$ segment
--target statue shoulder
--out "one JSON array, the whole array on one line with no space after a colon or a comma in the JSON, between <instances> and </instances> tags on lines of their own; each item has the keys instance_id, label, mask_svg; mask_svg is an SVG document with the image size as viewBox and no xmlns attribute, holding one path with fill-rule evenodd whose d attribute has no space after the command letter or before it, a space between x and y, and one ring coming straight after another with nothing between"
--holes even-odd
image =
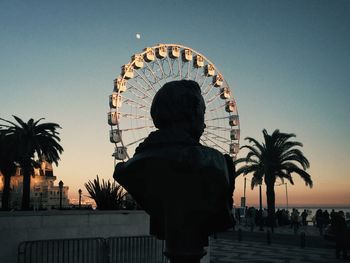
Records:
<instances>
[{"instance_id":1,"label":"statue shoulder","mask_svg":"<svg viewBox=\"0 0 350 263\"><path fill-rule=\"evenodd\" d=\"M184 162L188 162L194 166L209 167L215 168L222 169L224 162L225 164L225 159L223 154L217 150L209 147L200 145L201 146L195 146L184 149L182 156Z\"/></svg>"}]
</instances>

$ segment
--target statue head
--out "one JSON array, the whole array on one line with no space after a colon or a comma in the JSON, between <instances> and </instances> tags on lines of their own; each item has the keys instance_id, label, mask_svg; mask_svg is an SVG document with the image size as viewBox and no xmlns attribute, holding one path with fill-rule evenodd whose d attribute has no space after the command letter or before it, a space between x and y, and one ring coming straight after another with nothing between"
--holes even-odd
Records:
<instances>
[{"instance_id":1,"label":"statue head","mask_svg":"<svg viewBox=\"0 0 350 263\"><path fill-rule=\"evenodd\" d=\"M181 80L179 81L172 81L165 84L158 91L154 97L151 106L151 115L154 125L159 129L178 129L183 130L189 134L194 139L198 142L204 130L205 126L204 122L205 106L204 100L201 94L201 90L197 82L190 80Z\"/></svg>"}]
</instances>

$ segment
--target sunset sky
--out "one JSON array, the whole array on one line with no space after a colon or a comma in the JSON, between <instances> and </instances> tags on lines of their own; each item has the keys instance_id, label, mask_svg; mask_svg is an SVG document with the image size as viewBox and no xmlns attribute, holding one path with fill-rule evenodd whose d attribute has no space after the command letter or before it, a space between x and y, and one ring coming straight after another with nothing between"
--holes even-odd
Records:
<instances>
[{"instance_id":1,"label":"sunset sky","mask_svg":"<svg viewBox=\"0 0 350 263\"><path fill-rule=\"evenodd\" d=\"M45 121L58 123L62 126L61 135L64 152L58 167L54 170L56 177L70 187L70 194L75 197L80 187L86 195L84 183L95 178L96 174L105 179L112 179L113 168L113 147L108 138L109 127L107 123L108 98L113 88L113 80L119 75L121 66L129 61L132 54L139 53L145 47L161 43L177 43L193 48L210 59L223 74L233 91L239 110L241 125L241 145L245 144L244 138L248 136L261 140L263 127L270 132L276 129L297 135L296 139L304 144L303 151L311 164L310 172L315 186L310 190L299 177L294 176L295 186L288 185L289 205L350 205L350 184L349 175L350 149L350 83L350 1L334 0L267 1L261 0L181 1L67 1L34 1L2 0L0 4L0 118L11 119L14 114L25 120L44 117ZM285 186L276 186L276 203L283 206L286 202ZM248 175L247 188L248 204L258 204L258 189L250 190ZM236 183L235 200L238 204L243 193L243 178L239 178ZM265 202L265 186L262 198ZM141 35L140 39L136 38L136 33Z\"/></svg>"}]
</instances>

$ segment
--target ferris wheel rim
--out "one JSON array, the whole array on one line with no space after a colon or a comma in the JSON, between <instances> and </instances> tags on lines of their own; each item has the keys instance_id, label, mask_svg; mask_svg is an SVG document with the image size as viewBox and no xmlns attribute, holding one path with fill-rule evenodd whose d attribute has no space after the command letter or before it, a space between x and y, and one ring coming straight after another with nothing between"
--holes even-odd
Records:
<instances>
[{"instance_id":1,"label":"ferris wheel rim","mask_svg":"<svg viewBox=\"0 0 350 263\"><path fill-rule=\"evenodd\" d=\"M151 50L155 52L157 48L164 47L168 50L170 48L177 47L182 50L190 50L193 54L193 56L201 56L207 64L212 66L217 74L215 75L221 75L226 88L227 86L231 92L231 89L226 80L218 69L213 62L201 53L187 46L179 44L168 44L160 43L150 47L145 47L142 52L133 54L130 62L124 65L126 70L130 69L131 68L141 76L138 71L138 70L135 66L137 56L141 56L142 58ZM144 60L144 61L148 68L151 63L154 64L156 61L159 66L159 68L163 70L163 69L159 61L163 61L164 58L160 59L156 56L155 57L155 61L149 61ZM126 78L126 71L122 74L118 75L118 79L128 82L129 78ZM170 64L170 60L176 61L177 59L179 67L181 59L179 57L175 58L169 58L169 55L167 55L167 60ZM122 138L120 143L125 149L130 144L126 144ZM119 107L116 107L115 111L117 115L122 113ZM116 91L114 87L113 92L117 92L118 96L122 97L122 93L120 90ZM119 121L116 125L118 130L123 131ZM239 118L238 108L236 106L235 111L235 115ZM234 95L230 100L237 104ZM240 123L238 120L238 124L236 130L240 131ZM126 151L127 159L131 159L129 155ZM228 117L224 117L228 119L231 115L231 113L228 113ZM114 126L110 125L111 131L113 131L113 127ZM150 86L155 89L153 85L150 82ZM204 78L203 85L206 80L208 78ZM188 68L190 68L190 63L188 63ZM180 74L180 79L185 79L181 76ZM208 132L209 128L204 131ZM155 83L159 83L158 79ZM228 150L221 149L226 152ZM116 148L118 143L115 143ZM212 89L214 85L211 85ZM230 129L232 131L232 125ZM239 144L239 138L238 140L238 146ZM199 70L197 67L197 72ZM188 72L188 77L190 75ZM236 153L234 157L237 155ZM230 141L229 139L226 140Z\"/></svg>"}]
</instances>

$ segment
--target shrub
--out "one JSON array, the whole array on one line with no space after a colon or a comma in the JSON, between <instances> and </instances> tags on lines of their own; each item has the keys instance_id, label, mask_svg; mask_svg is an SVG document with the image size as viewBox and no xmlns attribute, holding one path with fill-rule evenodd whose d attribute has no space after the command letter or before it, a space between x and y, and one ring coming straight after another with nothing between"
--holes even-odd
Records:
<instances>
[{"instance_id":1,"label":"shrub","mask_svg":"<svg viewBox=\"0 0 350 263\"><path fill-rule=\"evenodd\" d=\"M84 184L90 196L89 197L93 199L96 203L97 209L102 210L116 210L123 209L124 196L126 195L126 191L120 185L115 182L111 183L110 180L106 181L103 178L101 183L97 174L97 178Z\"/></svg>"}]
</instances>

